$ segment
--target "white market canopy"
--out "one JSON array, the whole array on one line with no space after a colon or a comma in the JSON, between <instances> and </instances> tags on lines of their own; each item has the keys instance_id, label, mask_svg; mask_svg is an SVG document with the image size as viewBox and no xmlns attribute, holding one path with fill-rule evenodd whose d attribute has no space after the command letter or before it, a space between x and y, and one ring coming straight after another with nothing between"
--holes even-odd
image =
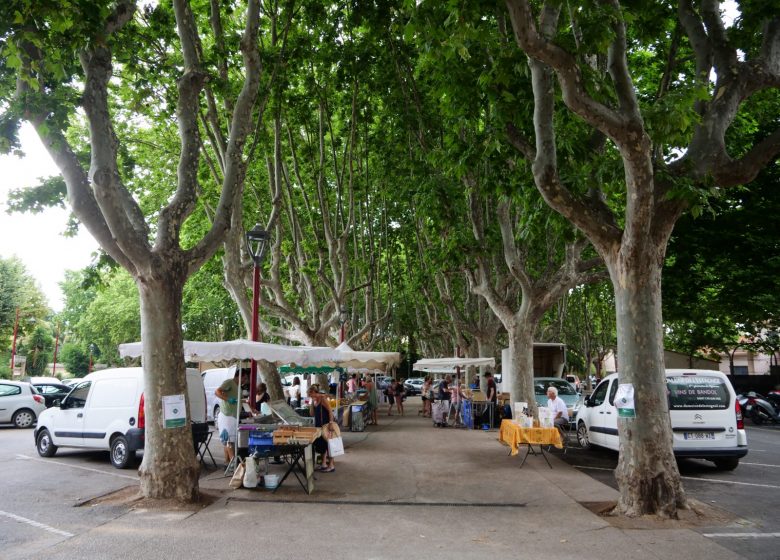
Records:
<instances>
[{"instance_id":1,"label":"white market canopy","mask_svg":"<svg viewBox=\"0 0 780 560\"><path fill-rule=\"evenodd\" d=\"M277 365L289 364L306 365L306 354L303 347L286 346L245 340L235 340L217 342L183 341L185 361L204 362L231 360L266 360ZM128 357L134 358L142 356L142 342L119 344L119 353L121 357Z\"/></svg>"},{"instance_id":2,"label":"white market canopy","mask_svg":"<svg viewBox=\"0 0 780 560\"><path fill-rule=\"evenodd\" d=\"M319 347L312 347L307 350L308 365L356 368L385 371L397 366L400 362L400 353L394 352L354 351L346 342L342 342L337 348Z\"/></svg>"},{"instance_id":3,"label":"white market canopy","mask_svg":"<svg viewBox=\"0 0 780 560\"><path fill-rule=\"evenodd\" d=\"M440 372L449 372L458 367L463 368L488 366L495 367L495 358L490 357L474 358L463 358L451 357L449 358L440 358L422 359L416 362L413 366L413 370L419 371Z\"/></svg>"},{"instance_id":4,"label":"white market canopy","mask_svg":"<svg viewBox=\"0 0 780 560\"><path fill-rule=\"evenodd\" d=\"M264 360L279 365L293 364L303 366L357 367L369 369L384 370L396 366L400 363L400 354L396 352L373 352L352 350L345 342L336 348L324 347L289 346L243 340L218 342L184 341L184 353L186 361L211 361L234 360ZM142 353L142 342L119 344L120 357L140 357Z\"/></svg>"}]
</instances>

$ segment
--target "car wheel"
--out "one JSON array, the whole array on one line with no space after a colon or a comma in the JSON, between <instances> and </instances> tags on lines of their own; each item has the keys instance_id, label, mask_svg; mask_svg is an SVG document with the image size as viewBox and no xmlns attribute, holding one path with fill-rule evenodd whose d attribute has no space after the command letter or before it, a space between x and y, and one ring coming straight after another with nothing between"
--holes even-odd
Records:
<instances>
[{"instance_id":1,"label":"car wheel","mask_svg":"<svg viewBox=\"0 0 780 560\"><path fill-rule=\"evenodd\" d=\"M135 460L135 453L130 450L126 437L119 435L112 441L110 451L110 459L112 464L115 468L122 469L129 467Z\"/></svg>"},{"instance_id":2,"label":"car wheel","mask_svg":"<svg viewBox=\"0 0 780 560\"><path fill-rule=\"evenodd\" d=\"M713 462L718 470L727 471L731 471L736 469L739 463L739 458L728 457L726 458L713 459Z\"/></svg>"},{"instance_id":3,"label":"car wheel","mask_svg":"<svg viewBox=\"0 0 780 560\"><path fill-rule=\"evenodd\" d=\"M220 412L220 407L221 406L217 405L214 407L213 416L215 423L216 423L218 416Z\"/></svg>"},{"instance_id":4,"label":"car wheel","mask_svg":"<svg viewBox=\"0 0 780 560\"><path fill-rule=\"evenodd\" d=\"M50 457L54 456L58 448L52 442L51 435L47 429L42 429L39 433L36 440L36 447L40 456L45 457Z\"/></svg>"},{"instance_id":5,"label":"car wheel","mask_svg":"<svg viewBox=\"0 0 780 560\"><path fill-rule=\"evenodd\" d=\"M12 422L16 428L31 428L36 420L36 416L34 412L28 409L22 409L15 412L12 418Z\"/></svg>"},{"instance_id":6,"label":"car wheel","mask_svg":"<svg viewBox=\"0 0 780 560\"><path fill-rule=\"evenodd\" d=\"M585 449L589 449L591 446L588 435L588 428L584 422L580 422L577 427L577 441L581 448Z\"/></svg>"}]
</instances>

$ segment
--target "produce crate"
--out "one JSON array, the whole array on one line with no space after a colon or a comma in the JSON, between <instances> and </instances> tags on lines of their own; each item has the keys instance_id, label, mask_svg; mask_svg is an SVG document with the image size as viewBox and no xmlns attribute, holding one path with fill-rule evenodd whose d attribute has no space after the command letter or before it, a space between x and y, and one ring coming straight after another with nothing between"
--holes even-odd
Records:
<instances>
[{"instance_id":1,"label":"produce crate","mask_svg":"<svg viewBox=\"0 0 780 560\"><path fill-rule=\"evenodd\" d=\"M266 432L250 432L249 439L249 446L272 446L274 443L274 439L272 433Z\"/></svg>"}]
</instances>

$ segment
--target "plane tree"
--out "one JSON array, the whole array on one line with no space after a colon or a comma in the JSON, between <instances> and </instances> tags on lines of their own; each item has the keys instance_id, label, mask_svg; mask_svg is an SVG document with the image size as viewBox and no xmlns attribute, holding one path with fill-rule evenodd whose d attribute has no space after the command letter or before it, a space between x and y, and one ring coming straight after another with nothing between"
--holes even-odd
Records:
<instances>
[{"instance_id":1,"label":"plane tree","mask_svg":"<svg viewBox=\"0 0 780 560\"><path fill-rule=\"evenodd\" d=\"M752 110L751 104L773 94L780 85L780 17L768 8L744 4L745 12L732 29L726 29L717 1L680 1L677 6L657 4L634 7L611 1L565 10L560 3L544 2L537 10L524 0L507 0L506 4L517 45L528 57L534 96L533 143L536 147L532 168L536 185L548 204L586 234L607 265L615 293L620 381L634 386L637 417L620 419L620 457L616 475L621 493L617 511L631 517L650 513L674 518L678 507L685 507L685 496L672 450L672 440L664 386L663 335L661 305L661 276L667 243L675 223L687 208L698 206L711 189L726 189L750 183L762 169L776 159L780 144L776 102L763 118L775 122L768 131L748 133L741 126L741 115ZM607 141L605 157L595 163L591 181L574 181L561 171L567 161L559 158L562 106ZM604 181L597 171L608 157L622 167L623 177ZM612 204L619 192L622 204Z\"/></svg>"},{"instance_id":2,"label":"plane tree","mask_svg":"<svg viewBox=\"0 0 780 560\"><path fill-rule=\"evenodd\" d=\"M2 3L2 48L7 58L0 75L3 98L12 100L3 106L3 149L14 149L19 121L30 121L63 175L71 211L114 261L128 271L138 288L140 298L146 417L146 450L140 469L142 495L151 498L197 499L199 466L193 454L190 428L163 429L162 396L186 394L181 317L182 292L185 281L218 250L229 228L233 208L240 200L246 168L245 147L252 132L262 85L268 83L258 46L271 14L262 11L259 0L249 0L244 7L177 0L140 9L131 0L78 2L63 11L58 2L16 1ZM154 170L129 166L127 124L159 124L163 118L177 144L173 153L162 152ZM203 137L201 119L221 119L226 131L225 172L218 184L205 185L200 148ZM211 194L215 210L210 225L201 237L182 243L182 228L198 207L199 197ZM139 203L152 172L166 188L156 190L157 206L148 219ZM230 59L213 56L226 46L218 41L225 27L235 43ZM72 138L68 126L82 119L89 131L88 139ZM226 72L237 77L232 85L220 80ZM87 147L88 161L79 155L80 145Z\"/></svg>"}]
</instances>

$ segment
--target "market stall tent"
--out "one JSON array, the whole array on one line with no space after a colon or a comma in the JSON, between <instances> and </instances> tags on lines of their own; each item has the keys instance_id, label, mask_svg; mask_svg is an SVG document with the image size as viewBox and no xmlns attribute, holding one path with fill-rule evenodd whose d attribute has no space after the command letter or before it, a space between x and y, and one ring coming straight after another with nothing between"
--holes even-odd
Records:
<instances>
[{"instance_id":1,"label":"market stall tent","mask_svg":"<svg viewBox=\"0 0 780 560\"><path fill-rule=\"evenodd\" d=\"M450 357L448 358L439 358L421 359L414 363L413 369L417 371L440 372L448 372L453 371L457 368L480 367L484 366L495 367L495 359L487 357L477 358L464 358Z\"/></svg>"},{"instance_id":2,"label":"market stall tent","mask_svg":"<svg viewBox=\"0 0 780 560\"><path fill-rule=\"evenodd\" d=\"M307 364L307 347L289 346L243 340L215 342L184 341L183 345L185 360L194 362L236 360L265 360L276 365L291 364L302 365ZM119 344L119 352L121 357L140 357L142 353L142 342Z\"/></svg>"},{"instance_id":3,"label":"market stall tent","mask_svg":"<svg viewBox=\"0 0 780 560\"><path fill-rule=\"evenodd\" d=\"M400 363L400 353L393 352L354 351L346 342L342 342L337 348L319 347L308 347L306 351L308 365L315 366L345 367L354 368L363 368L371 370L386 371L395 367Z\"/></svg>"}]
</instances>

